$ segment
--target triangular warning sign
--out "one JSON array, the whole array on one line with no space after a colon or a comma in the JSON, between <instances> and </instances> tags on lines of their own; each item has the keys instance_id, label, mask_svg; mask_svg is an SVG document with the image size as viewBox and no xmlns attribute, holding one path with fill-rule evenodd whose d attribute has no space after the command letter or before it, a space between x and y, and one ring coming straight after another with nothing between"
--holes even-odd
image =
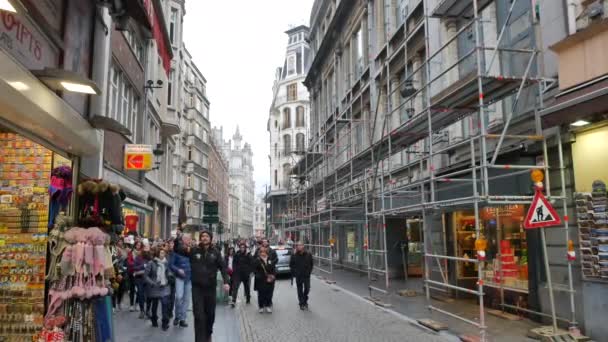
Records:
<instances>
[{"instance_id":1,"label":"triangular warning sign","mask_svg":"<svg viewBox=\"0 0 608 342\"><path fill-rule=\"evenodd\" d=\"M556 211L544 196L541 191L537 189L534 198L526 216L524 227L527 229L531 229L551 226L555 226L561 224L561 220Z\"/></svg>"}]
</instances>

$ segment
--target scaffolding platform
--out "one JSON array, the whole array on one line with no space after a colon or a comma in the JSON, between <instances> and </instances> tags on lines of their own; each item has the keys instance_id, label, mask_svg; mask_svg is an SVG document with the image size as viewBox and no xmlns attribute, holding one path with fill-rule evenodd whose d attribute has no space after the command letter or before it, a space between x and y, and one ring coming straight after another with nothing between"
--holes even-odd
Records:
<instances>
[{"instance_id":1,"label":"scaffolding platform","mask_svg":"<svg viewBox=\"0 0 608 342\"><path fill-rule=\"evenodd\" d=\"M432 17L442 18L449 17L459 18L466 17L473 17L473 9L475 0L442 0L437 6L431 13ZM478 10L482 10L495 0L477 0Z\"/></svg>"}]
</instances>

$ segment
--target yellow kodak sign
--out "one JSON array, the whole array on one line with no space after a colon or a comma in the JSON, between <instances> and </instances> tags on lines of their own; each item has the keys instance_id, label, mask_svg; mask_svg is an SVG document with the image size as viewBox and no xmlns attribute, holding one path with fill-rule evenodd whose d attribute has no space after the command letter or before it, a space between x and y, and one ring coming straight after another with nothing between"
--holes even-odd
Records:
<instances>
[{"instance_id":1,"label":"yellow kodak sign","mask_svg":"<svg viewBox=\"0 0 608 342\"><path fill-rule=\"evenodd\" d=\"M124 169L128 170L147 171L152 169L154 156L153 155L153 150L151 145L133 144L126 144L124 152Z\"/></svg>"}]
</instances>

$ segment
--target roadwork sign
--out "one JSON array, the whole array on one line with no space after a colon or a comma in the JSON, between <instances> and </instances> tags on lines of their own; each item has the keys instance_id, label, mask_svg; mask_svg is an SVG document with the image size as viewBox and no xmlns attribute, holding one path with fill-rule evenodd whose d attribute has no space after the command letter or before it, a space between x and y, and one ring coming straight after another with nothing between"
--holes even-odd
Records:
<instances>
[{"instance_id":1,"label":"roadwork sign","mask_svg":"<svg viewBox=\"0 0 608 342\"><path fill-rule=\"evenodd\" d=\"M537 189L534 198L526 216L524 227L527 229L532 229L552 226L561 225L561 219L553 207L539 189Z\"/></svg>"}]
</instances>

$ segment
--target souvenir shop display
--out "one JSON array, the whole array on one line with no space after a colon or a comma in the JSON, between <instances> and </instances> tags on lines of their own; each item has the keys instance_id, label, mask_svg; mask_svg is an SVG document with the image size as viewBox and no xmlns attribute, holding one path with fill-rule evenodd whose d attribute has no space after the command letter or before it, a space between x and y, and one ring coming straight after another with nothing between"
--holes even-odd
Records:
<instances>
[{"instance_id":1,"label":"souvenir shop display","mask_svg":"<svg viewBox=\"0 0 608 342\"><path fill-rule=\"evenodd\" d=\"M122 232L121 203L123 199L119 187L100 180L88 180L78 185L79 206L77 215L78 225L72 225L69 220L61 215L57 217L55 225L49 237L50 259L47 277L49 281L48 306L44 322L44 328L39 331L36 341L45 342L64 342L113 341L113 333L111 309L111 279L115 277L111 250L112 236Z\"/></svg>"},{"instance_id":2,"label":"souvenir shop display","mask_svg":"<svg viewBox=\"0 0 608 342\"><path fill-rule=\"evenodd\" d=\"M45 294L45 275L49 193L50 175L53 156L53 152L15 133L0 132L0 335L3 341L32 341L32 336L42 327L44 311Z\"/></svg>"},{"instance_id":3,"label":"souvenir shop display","mask_svg":"<svg viewBox=\"0 0 608 342\"><path fill-rule=\"evenodd\" d=\"M589 279L603 281L608 281L608 218L606 209L608 204L606 184L599 180L595 180L592 185L592 193L575 193L575 197L580 248L581 252L581 264L584 279Z\"/></svg>"}]
</instances>

